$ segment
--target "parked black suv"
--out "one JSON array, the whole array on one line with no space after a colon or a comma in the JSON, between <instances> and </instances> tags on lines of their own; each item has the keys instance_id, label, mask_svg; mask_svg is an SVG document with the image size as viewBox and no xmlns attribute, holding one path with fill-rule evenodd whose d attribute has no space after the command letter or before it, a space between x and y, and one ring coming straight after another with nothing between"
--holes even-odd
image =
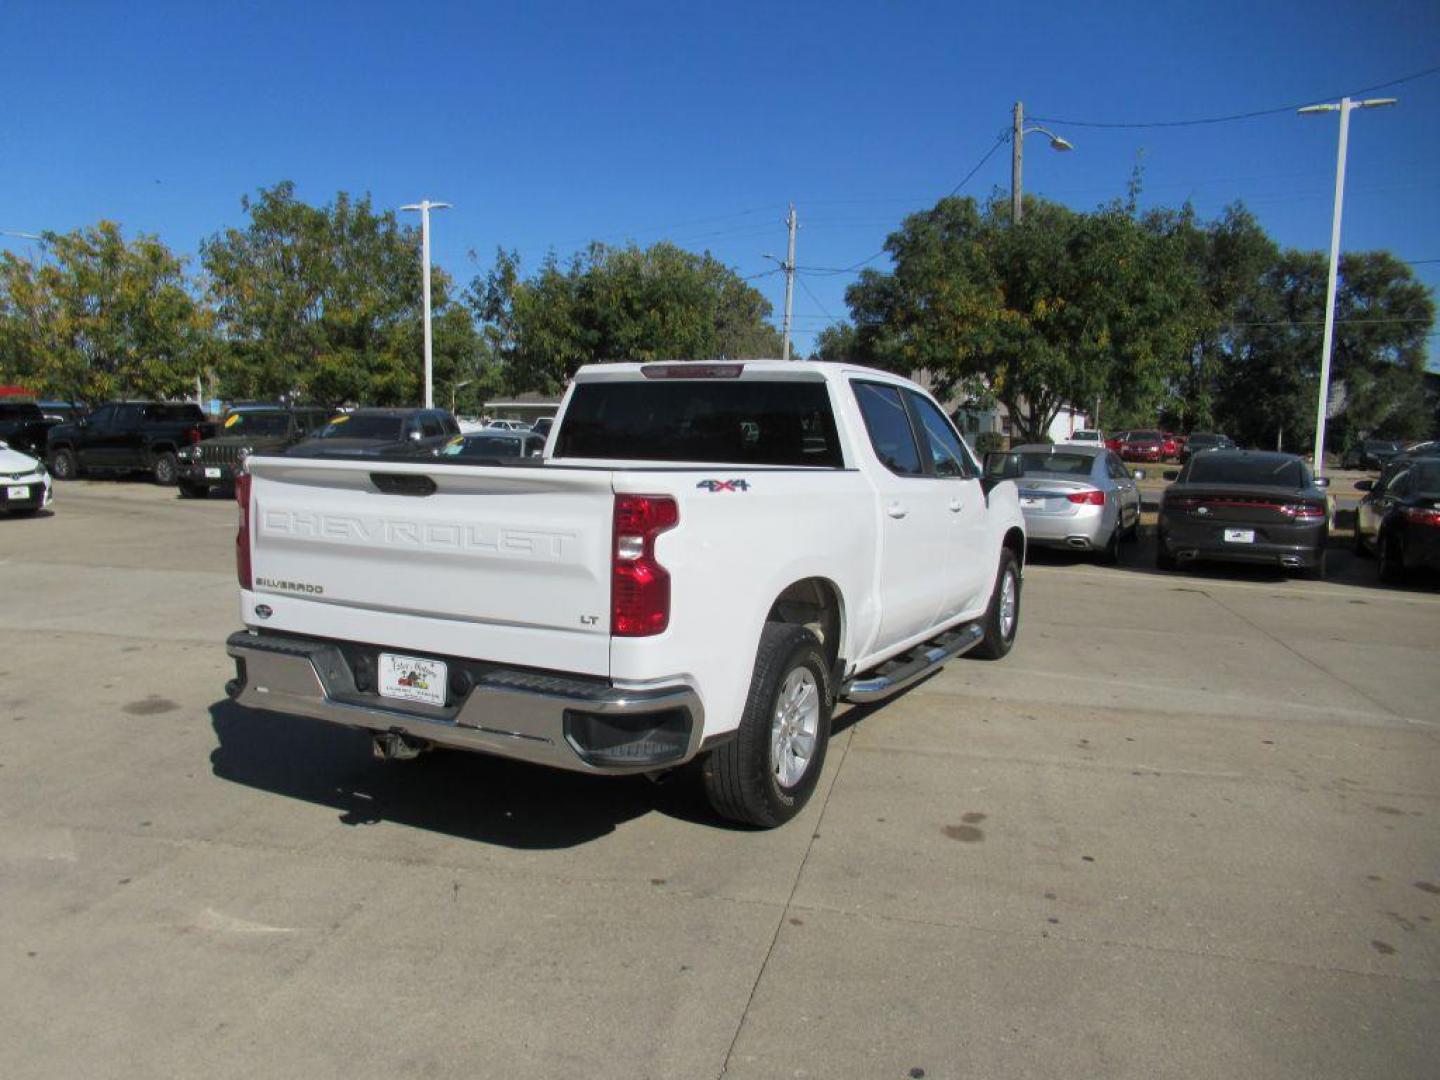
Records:
<instances>
[{"instance_id":1,"label":"parked black suv","mask_svg":"<svg viewBox=\"0 0 1440 1080\"><path fill-rule=\"evenodd\" d=\"M1364 439L1345 453L1342 458L1341 467L1349 469L1379 470L1405 450L1400 441L1381 439Z\"/></svg>"},{"instance_id":2,"label":"parked black suv","mask_svg":"<svg viewBox=\"0 0 1440 1080\"><path fill-rule=\"evenodd\" d=\"M365 408L334 416L315 436L297 444L285 452L290 456L327 457L405 455L440 447L449 439L460 434L458 423L449 412L441 409L405 408Z\"/></svg>"},{"instance_id":3,"label":"parked black suv","mask_svg":"<svg viewBox=\"0 0 1440 1080\"><path fill-rule=\"evenodd\" d=\"M14 450L42 459L45 454L47 430L55 423L45 417L39 405L33 402L0 401L0 441L4 441Z\"/></svg>"},{"instance_id":4,"label":"parked black suv","mask_svg":"<svg viewBox=\"0 0 1440 1080\"><path fill-rule=\"evenodd\" d=\"M175 484L178 474L178 451L214 433L215 428L197 404L141 401L106 403L77 421L53 426L47 434L47 455L51 475L60 480L70 480L90 472L118 473L148 471L157 484Z\"/></svg>"},{"instance_id":5,"label":"parked black suv","mask_svg":"<svg viewBox=\"0 0 1440 1080\"><path fill-rule=\"evenodd\" d=\"M205 497L212 487L228 488L233 486L235 475L243 461L252 454L278 454L310 436L324 425L334 410L308 406L289 406L277 404L249 404L233 407L220 423L218 433L178 452L178 488L180 496L186 498Z\"/></svg>"}]
</instances>

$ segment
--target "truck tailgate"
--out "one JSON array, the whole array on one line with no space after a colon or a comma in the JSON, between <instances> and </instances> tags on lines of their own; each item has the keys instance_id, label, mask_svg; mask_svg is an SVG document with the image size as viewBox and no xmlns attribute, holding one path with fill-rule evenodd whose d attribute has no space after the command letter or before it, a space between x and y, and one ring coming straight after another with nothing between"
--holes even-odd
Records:
<instances>
[{"instance_id":1,"label":"truck tailgate","mask_svg":"<svg viewBox=\"0 0 1440 1080\"><path fill-rule=\"evenodd\" d=\"M605 470L452 465L412 462L255 458L250 461L253 592L245 597L243 617L250 625L504 663L604 675L609 673L609 611L613 502L611 474ZM261 603L271 612L263 622L254 610Z\"/></svg>"}]
</instances>

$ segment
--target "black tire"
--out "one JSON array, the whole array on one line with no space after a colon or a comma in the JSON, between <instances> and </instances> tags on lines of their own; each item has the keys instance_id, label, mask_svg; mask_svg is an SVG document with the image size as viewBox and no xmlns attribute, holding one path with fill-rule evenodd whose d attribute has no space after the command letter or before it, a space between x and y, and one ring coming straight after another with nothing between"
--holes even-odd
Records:
<instances>
[{"instance_id":1,"label":"black tire","mask_svg":"<svg viewBox=\"0 0 1440 1080\"><path fill-rule=\"evenodd\" d=\"M163 451L155 455L152 464L151 471L154 482L162 486L172 486L177 483L178 473L178 462L174 453L167 451Z\"/></svg>"},{"instance_id":2,"label":"black tire","mask_svg":"<svg viewBox=\"0 0 1440 1080\"><path fill-rule=\"evenodd\" d=\"M1158 570L1167 571L1175 571L1178 565L1174 556L1168 551L1164 539L1157 534L1156 543L1155 565Z\"/></svg>"},{"instance_id":3,"label":"black tire","mask_svg":"<svg viewBox=\"0 0 1440 1080\"><path fill-rule=\"evenodd\" d=\"M1313 580L1317 581L1325 579L1327 571L1327 555L1323 550L1319 556L1317 562L1313 565L1302 570L1301 576L1308 580Z\"/></svg>"},{"instance_id":4,"label":"black tire","mask_svg":"<svg viewBox=\"0 0 1440 1080\"><path fill-rule=\"evenodd\" d=\"M813 792L823 770L830 729L832 698L830 675L821 643L811 630L794 624L767 623L762 633L749 693L738 731L732 739L709 753L702 763L702 781L712 809L725 818L764 828L779 826L792 818L803 808ZM772 736L782 690L793 672L804 670L813 681L819 713L812 751L799 776L788 786L782 785L774 759Z\"/></svg>"},{"instance_id":5,"label":"black tire","mask_svg":"<svg viewBox=\"0 0 1440 1080\"><path fill-rule=\"evenodd\" d=\"M965 655L984 660L998 660L1003 658L1011 651L1018 632L1021 610L1022 579L1018 562L1013 551L1002 547L995 585L983 622L985 635L980 644ZM1007 578L1011 581L1013 589L1013 603L1014 607L1007 634L1002 625L1003 595Z\"/></svg>"},{"instance_id":6,"label":"black tire","mask_svg":"<svg viewBox=\"0 0 1440 1080\"><path fill-rule=\"evenodd\" d=\"M1354 525L1353 542L1353 549L1355 554L1360 557L1365 557L1369 554L1368 549L1365 544L1363 534L1360 528L1357 510L1357 517Z\"/></svg>"},{"instance_id":7,"label":"black tire","mask_svg":"<svg viewBox=\"0 0 1440 1080\"><path fill-rule=\"evenodd\" d=\"M184 499L202 499L208 497L209 489L207 485L199 485L182 480L177 482L178 496Z\"/></svg>"},{"instance_id":8,"label":"black tire","mask_svg":"<svg viewBox=\"0 0 1440 1080\"><path fill-rule=\"evenodd\" d=\"M1122 528L1118 519L1116 525L1112 531L1106 545L1098 554L1098 561L1106 565L1116 566L1120 561L1120 551Z\"/></svg>"},{"instance_id":9,"label":"black tire","mask_svg":"<svg viewBox=\"0 0 1440 1080\"><path fill-rule=\"evenodd\" d=\"M1382 533L1377 536L1376 549L1378 577L1383 582L1393 584L1402 583L1406 577L1403 556L1403 541L1401 537L1392 533Z\"/></svg>"},{"instance_id":10,"label":"black tire","mask_svg":"<svg viewBox=\"0 0 1440 1080\"><path fill-rule=\"evenodd\" d=\"M51 474L58 480L66 481L76 479L80 474L77 460L72 450L65 448L61 448L52 452L49 457L48 468Z\"/></svg>"}]
</instances>

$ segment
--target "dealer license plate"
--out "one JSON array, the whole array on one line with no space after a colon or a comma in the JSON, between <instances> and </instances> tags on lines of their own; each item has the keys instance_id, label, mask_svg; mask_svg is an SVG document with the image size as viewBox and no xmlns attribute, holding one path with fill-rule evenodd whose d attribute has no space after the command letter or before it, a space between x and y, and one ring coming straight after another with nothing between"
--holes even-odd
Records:
<instances>
[{"instance_id":1,"label":"dealer license plate","mask_svg":"<svg viewBox=\"0 0 1440 1080\"><path fill-rule=\"evenodd\" d=\"M1246 544L1253 543L1255 538L1255 530L1227 529L1224 532L1224 540L1228 543L1241 543Z\"/></svg>"},{"instance_id":2,"label":"dealer license plate","mask_svg":"<svg viewBox=\"0 0 1440 1080\"><path fill-rule=\"evenodd\" d=\"M219 479L221 476L221 469L218 467L206 467L204 470L204 476L208 479Z\"/></svg>"},{"instance_id":3,"label":"dealer license plate","mask_svg":"<svg viewBox=\"0 0 1440 1080\"><path fill-rule=\"evenodd\" d=\"M386 653L379 655L379 693L384 697L439 706L446 704L447 664L440 661Z\"/></svg>"},{"instance_id":4,"label":"dealer license plate","mask_svg":"<svg viewBox=\"0 0 1440 1080\"><path fill-rule=\"evenodd\" d=\"M27 500L30 496L30 490L27 485L7 486L7 498L11 500Z\"/></svg>"}]
</instances>

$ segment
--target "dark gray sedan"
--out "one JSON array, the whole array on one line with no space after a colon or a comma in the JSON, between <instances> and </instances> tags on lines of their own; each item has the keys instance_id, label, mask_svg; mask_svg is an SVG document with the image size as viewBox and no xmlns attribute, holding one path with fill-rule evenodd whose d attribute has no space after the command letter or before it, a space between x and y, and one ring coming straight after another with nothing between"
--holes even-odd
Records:
<instances>
[{"instance_id":1,"label":"dark gray sedan","mask_svg":"<svg viewBox=\"0 0 1440 1080\"><path fill-rule=\"evenodd\" d=\"M1166 472L1166 478L1176 480L1163 494L1158 521L1156 567L1174 570L1179 563L1199 560L1256 563L1297 570L1317 578L1324 576L1329 513L1324 480L1316 480L1300 457L1281 453L1216 449L1194 455L1180 472Z\"/></svg>"},{"instance_id":2,"label":"dark gray sedan","mask_svg":"<svg viewBox=\"0 0 1440 1080\"><path fill-rule=\"evenodd\" d=\"M1141 516L1141 496L1135 480L1144 478L1143 470L1132 473L1115 453L1101 446L1031 444L1012 449L1011 459L1018 459L1020 475L1016 481L1029 544L1098 553L1109 563L1118 560L1120 541L1135 536Z\"/></svg>"}]
</instances>

